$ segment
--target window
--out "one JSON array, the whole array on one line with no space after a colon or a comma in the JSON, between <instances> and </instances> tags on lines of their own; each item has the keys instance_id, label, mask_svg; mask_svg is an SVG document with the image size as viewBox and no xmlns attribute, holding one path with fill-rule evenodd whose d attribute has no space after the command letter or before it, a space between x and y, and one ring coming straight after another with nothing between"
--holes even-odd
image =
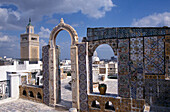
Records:
<instances>
[{"instance_id":1,"label":"window","mask_svg":"<svg viewBox=\"0 0 170 112\"><path fill-rule=\"evenodd\" d=\"M33 37L32 36L31 40L37 40L37 38Z\"/></svg>"},{"instance_id":2,"label":"window","mask_svg":"<svg viewBox=\"0 0 170 112\"><path fill-rule=\"evenodd\" d=\"M22 40L27 40L27 37L22 37Z\"/></svg>"},{"instance_id":3,"label":"window","mask_svg":"<svg viewBox=\"0 0 170 112\"><path fill-rule=\"evenodd\" d=\"M18 64L21 65L19 64L24 64L24 61L19 61Z\"/></svg>"},{"instance_id":4,"label":"window","mask_svg":"<svg viewBox=\"0 0 170 112\"><path fill-rule=\"evenodd\" d=\"M29 28L27 28L27 33L29 33Z\"/></svg>"},{"instance_id":5,"label":"window","mask_svg":"<svg viewBox=\"0 0 170 112\"><path fill-rule=\"evenodd\" d=\"M34 97L33 92L31 91L29 91L29 95L30 97Z\"/></svg>"},{"instance_id":6,"label":"window","mask_svg":"<svg viewBox=\"0 0 170 112\"><path fill-rule=\"evenodd\" d=\"M37 98L42 99L42 97L40 93L38 91L37 96Z\"/></svg>"},{"instance_id":7,"label":"window","mask_svg":"<svg viewBox=\"0 0 170 112\"><path fill-rule=\"evenodd\" d=\"M27 94L25 90L23 92L24 97L25 96L27 96Z\"/></svg>"}]
</instances>

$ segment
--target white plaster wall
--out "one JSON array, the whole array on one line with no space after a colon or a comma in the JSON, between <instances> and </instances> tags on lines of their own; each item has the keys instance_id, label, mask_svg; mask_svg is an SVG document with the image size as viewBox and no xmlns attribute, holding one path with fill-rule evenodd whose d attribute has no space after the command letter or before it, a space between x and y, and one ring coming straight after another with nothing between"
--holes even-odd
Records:
<instances>
[{"instance_id":1,"label":"white plaster wall","mask_svg":"<svg viewBox=\"0 0 170 112\"><path fill-rule=\"evenodd\" d=\"M19 64L18 60L16 63L16 70L26 70L26 62L25 60L23 64Z\"/></svg>"},{"instance_id":2,"label":"white plaster wall","mask_svg":"<svg viewBox=\"0 0 170 112\"><path fill-rule=\"evenodd\" d=\"M105 64L106 72L105 76L105 80L108 80L108 64Z\"/></svg>"},{"instance_id":3,"label":"white plaster wall","mask_svg":"<svg viewBox=\"0 0 170 112\"><path fill-rule=\"evenodd\" d=\"M20 78L19 74L9 74L10 79L10 83L11 95L9 95L13 98L18 98L19 96L19 78Z\"/></svg>"},{"instance_id":4,"label":"white plaster wall","mask_svg":"<svg viewBox=\"0 0 170 112\"><path fill-rule=\"evenodd\" d=\"M41 61L38 61L38 64L29 64L29 61L26 61L26 70L32 71L33 70L38 69L42 70L42 65L41 67L42 63Z\"/></svg>"},{"instance_id":5,"label":"white plaster wall","mask_svg":"<svg viewBox=\"0 0 170 112\"><path fill-rule=\"evenodd\" d=\"M0 81L7 80L7 71L11 70L9 71L15 71L15 66L13 65L7 65L5 66L0 66Z\"/></svg>"}]
</instances>

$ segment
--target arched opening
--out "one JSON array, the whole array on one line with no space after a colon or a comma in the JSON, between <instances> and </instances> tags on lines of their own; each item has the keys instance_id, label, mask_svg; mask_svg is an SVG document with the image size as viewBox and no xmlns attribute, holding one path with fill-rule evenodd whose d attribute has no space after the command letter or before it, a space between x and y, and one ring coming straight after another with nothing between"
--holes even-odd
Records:
<instances>
[{"instance_id":1,"label":"arched opening","mask_svg":"<svg viewBox=\"0 0 170 112\"><path fill-rule=\"evenodd\" d=\"M103 84L102 83L106 84L107 88L106 90L106 94L118 94L118 61L117 57L113 51L114 50L110 47L111 46L107 44L103 44L98 46L97 47L93 53L92 62L92 67L93 87L93 93L100 93L99 88L99 84Z\"/></svg>"},{"instance_id":2,"label":"arched opening","mask_svg":"<svg viewBox=\"0 0 170 112\"><path fill-rule=\"evenodd\" d=\"M71 91L72 95L72 100L71 104L73 104L73 107L79 109L79 96L78 91L79 93L78 76L78 65L76 62L78 61L78 57L76 54L78 53L78 49L76 45L78 42L78 37L77 33L74 28L69 25L64 23L63 19L61 19L60 23L52 30L50 36L49 41L49 45L44 47L43 51L47 53L44 53L49 56L49 63L45 63L48 65L50 75L48 76L45 74L43 75L49 77L49 79L43 81L49 82L49 85L52 87L45 87L45 89L49 90L49 98L44 96L45 104L49 105L56 105L56 104L61 102L61 82L60 71L61 73L60 66L60 57L61 59L60 50L60 46L56 45L57 42L58 44L58 40L60 35L63 31L64 29L64 33L66 30L68 35L69 33L69 37L71 37L70 55L71 61L71 65L72 71L68 74L69 76L71 72L71 80L73 80L71 84L72 85L74 85ZM65 40L65 37L62 36L63 40ZM64 44L65 46L68 44ZM48 51L46 50L47 48L48 50ZM42 57L45 58L45 57L46 56ZM54 85L55 83L56 85L56 86ZM69 96L68 94L67 96Z\"/></svg>"},{"instance_id":3,"label":"arched opening","mask_svg":"<svg viewBox=\"0 0 170 112\"><path fill-rule=\"evenodd\" d=\"M28 91L30 92L28 93L30 97L34 97L34 95L32 91Z\"/></svg>"},{"instance_id":4,"label":"arched opening","mask_svg":"<svg viewBox=\"0 0 170 112\"><path fill-rule=\"evenodd\" d=\"M115 111L115 109L112 103L113 102L107 101L105 105L105 109Z\"/></svg>"},{"instance_id":5,"label":"arched opening","mask_svg":"<svg viewBox=\"0 0 170 112\"><path fill-rule=\"evenodd\" d=\"M91 107L100 109L100 104L97 100L93 100L95 101L92 101Z\"/></svg>"},{"instance_id":6,"label":"arched opening","mask_svg":"<svg viewBox=\"0 0 170 112\"><path fill-rule=\"evenodd\" d=\"M26 96L27 96L27 94L25 90L23 90L23 95Z\"/></svg>"},{"instance_id":7,"label":"arched opening","mask_svg":"<svg viewBox=\"0 0 170 112\"><path fill-rule=\"evenodd\" d=\"M56 38L56 46L58 46L59 54L58 53L59 57L59 65L60 85L61 95L60 93L61 97L61 102L59 104L64 106L69 109L70 108L72 107L72 87L71 89L72 84L71 69L71 60L70 55L71 41L70 36L68 32L64 30L63 30L59 32Z\"/></svg>"},{"instance_id":8,"label":"arched opening","mask_svg":"<svg viewBox=\"0 0 170 112\"><path fill-rule=\"evenodd\" d=\"M38 91L37 96L37 98L40 99L42 99L42 97L40 93Z\"/></svg>"}]
</instances>

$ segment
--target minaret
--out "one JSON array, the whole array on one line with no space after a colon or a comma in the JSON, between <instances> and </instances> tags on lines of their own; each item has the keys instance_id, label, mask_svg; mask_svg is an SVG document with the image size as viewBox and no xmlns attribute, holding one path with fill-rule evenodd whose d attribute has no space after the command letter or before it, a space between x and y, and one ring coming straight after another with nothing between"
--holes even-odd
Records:
<instances>
[{"instance_id":1,"label":"minaret","mask_svg":"<svg viewBox=\"0 0 170 112\"><path fill-rule=\"evenodd\" d=\"M26 27L26 32L25 34L21 34L20 37L20 56L22 60L26 60L35 61L39 60L39 36L38 34L34 34L34 26L31 25L31 20L29 17L29 22L27 26Z\"/></svg>"}]
</instances>

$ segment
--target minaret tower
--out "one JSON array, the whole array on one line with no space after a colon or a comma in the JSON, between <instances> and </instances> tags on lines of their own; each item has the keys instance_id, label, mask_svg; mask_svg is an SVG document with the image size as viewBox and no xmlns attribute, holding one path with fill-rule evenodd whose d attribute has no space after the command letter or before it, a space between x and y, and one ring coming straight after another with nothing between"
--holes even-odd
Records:
<instances>
[{"instance_id":1,"label":"minaret tower","mask_svg":"<svg viewBox=\"0 0 170 112\"><path fill-rule=\"evenodd\" d=\"M20 37L20 56L22 60L37 61L39 60L39 36L38 34L34 34L34 26L31 25L31 20L29 17L29 22L27 26L26 27L26 32L25 34L21 34Z\"/></svg>"}]
</instances>

